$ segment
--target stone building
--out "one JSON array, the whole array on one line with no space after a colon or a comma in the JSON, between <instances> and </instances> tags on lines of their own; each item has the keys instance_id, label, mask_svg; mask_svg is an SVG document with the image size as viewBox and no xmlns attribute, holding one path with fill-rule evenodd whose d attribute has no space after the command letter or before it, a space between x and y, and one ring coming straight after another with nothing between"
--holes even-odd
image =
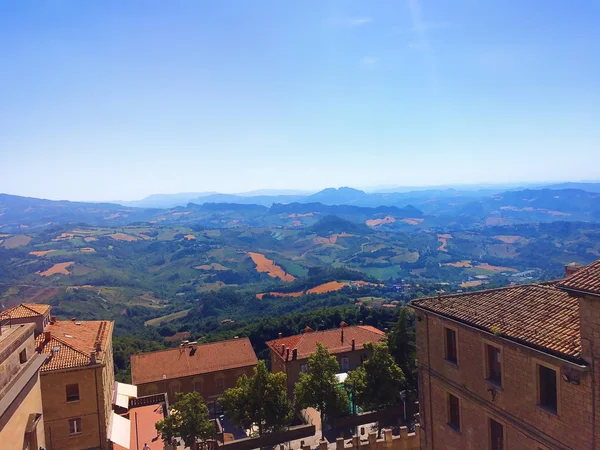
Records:
<instances>
[{"instance_id":1,"label":"stone building","mask_svg":"<svg viewBox=\"0 0 600 450\"><path fill-rule=\"evenodd\" d=\"M459 448L464 449L587 449L600 448L600 308L600 260L579 270L573 266L568 267L566 279L556 282L514 286L505 288L413 300L411 304L416 312L420 396L421 442L423 449Z\"/></svg>"},{"instance_id":2,"label":"stone building","mask_svg":"<svg viewBox=\"0 0 600 450\"><path fill-rule=\"evenodd\" d=\"M48 357L40 371L46 446L47 450L107 449L109 445L107 434L111 416L114 381L114 374L112 344L113 322L109 321L50 321L43 333L37 336L36 343L39 352Z\"/></svg>"},{"instance_id":3,"label":"stone building","mask_svg":"<svg viewBox=\"0 0 600 450\"><path fill-rule=\"evenodd\" d=\"M24 303L5 309L0 314L3 318L10 319L10 323L13 325L28 323L33 323L35 326L35 333L36 335L42 332L44 328L48 325L51 319L50 315L51 307L50 305L43 304Z\"/></svg>"},{"instance_id":4,"label":"stone building","mask_svg":"<svg viewBox=\"0 0 600 450\"><path fill-rule=\"evenodd\" d=\"M39 370L46 357L35 352L34 332L35 324L13 324L5 320L0 320L0 448L8 450L36 450L46 445L44 433L44 422L40 384Z\"/></svg>"},{"instance_id":5,"label":"stone building","mask_svg":"<svg viewBox=\"0 0 600 450\"><path fill-rule=\"evenodd\" d=\"M315 352L318 342L328 349L329 353L337 357L340 368L340 373L348 372L360 366L369 355L363 344L374 343L385 340L386 334L374 327L362 325L356 326L348 326L342 321L340 328L321 331L314 331L307 326L303 334L284 337L280 334L279 338L266 343L270 349L271 357L271 369L273 373L286 372L288 392L292 395L295 384L299 379L300 373L308 370L308 358Z\"/></svg>"},{"instance_id":6,"label":"stone building","mask_svg":"<svg viewBox=\"0 0 600 450\"><path fill-rule=\"evenodd\" d=\"M224 390L235 386L237 380L243 373L251 377L258 360L248 338L238 338L230 340L199 345L194 342L182 344L179 348L136 354L131 356L131 369L132 383L137 386L139 395L144 396L158 393L167 392L169 404L175 403L175 393L199 392L207 402L221 396Z\"/></svg>"}]
</instances>

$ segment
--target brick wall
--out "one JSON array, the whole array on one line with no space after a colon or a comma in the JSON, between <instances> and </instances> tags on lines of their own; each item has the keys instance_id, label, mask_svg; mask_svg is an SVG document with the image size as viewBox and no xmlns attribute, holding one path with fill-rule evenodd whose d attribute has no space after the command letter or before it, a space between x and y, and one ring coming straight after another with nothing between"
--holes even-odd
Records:
<instances>
[{"instance_id":1,"label":"brick wall","mask_svg":"<svg viewBox=\"0 0 600 450\"><path fill-rule=\"evenodd\" d=\"M423 448L451 448L480 449L489 447L489 420L493 419L504 426L505 438L505 448L590 448L593 434L592 387L592 376L589 370L503 339L442 318L417 310L417 348L419 364L420 398ZM537 364L545 364L557 370L558 414L553 414L537 406ZM486 342L501 349L502 369L502 386L498 387L486 380L485 353ZM461 431L457 432L447 424L448 420L447 393L451 393L460 399ZM458 352L458 363L454 364L445 360L444 326L456 330ZM563 381L559 375L567 373L579 377L579 385Z\"/></svg>"},{"instance_id":2,"label":"brick wall","mask_svg":"<svg viewBox=\"0 0 600 450\"><path fill-rule=\"evenodd\" d=\"M167 393L169 404L175 403L175 393L180 392L186 393L194 391L197 386L200 390L199 391L205 400L208 401L221 395L225 389L234 387L238 378L244 373L249 377L253 376L254 370L254 365L241 368L233 369L217 372L173 379L163 380L151 383L147 383L138 385L138 395L142 396L165 392ZM217 378L223 379L223 388L218 388Z\"/></svg>"},{"instance_id":3,"label":"brick wall","mask_svg":"<svg viewBox=\"0 0 600 450\"><path fill-rule=\"evenodd\" d=\"M102 368L91 367L64 371L54 371L42 373L41 378L42 395L46 437L47 450L95 448L106 448L108 444L105 439L106 435L102 413L102 403L103 393L100 381L98 385L99 392L97 391L96 380L101 381L102 375ZM66 384L78 384L80 400L76 401L66 402ZM69 419L81 418L82 424L82 433L73 436L69 435Z\"/></svg>"}]
</instances>

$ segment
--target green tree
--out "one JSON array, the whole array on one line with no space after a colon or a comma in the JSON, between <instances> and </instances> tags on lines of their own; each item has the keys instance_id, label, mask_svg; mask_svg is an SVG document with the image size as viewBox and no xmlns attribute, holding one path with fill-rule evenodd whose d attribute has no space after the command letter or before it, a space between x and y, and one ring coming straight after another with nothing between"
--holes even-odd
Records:
<instances>
[{"instance_id":1,"label":"green tree","mask_svg":"<svg viewBox=\"0 0 600 450\"><path fill-rule=\"evenodd\" d=\"M336 376L339 369L337 360L334 356L330 355L328 351L321 343L317 343L317 347L316 352L311 355L308 360L308 373L301 373L300 378L295 387L295 405L297 409L303 409L307 407L312 407L320 412L323 425L329 418L348 413L349 407L349 400L345 390L340 388ZM322 438L324 439L323 430L322 425Z\"/></svg>"},{"instance_id":2,"label":"green tree","mask_svg":"<svg viewBox=\"0 0 600 450\"><path fill-rule=\"evenodd\" d=\"M364 345L371 355L360 367L350 372L345 382L346 389L353 393L353 400L365 410L384 410L401 402L401 392L406 384L404 374L391 355L386 342L376 344L370 343ZM380 432L382 428L378 427Z\"/></svg>"},{"instance_id":3,"label":"green tree","mask_svg":"<svg viewBox=\"0 0 600 450\"><path fill-rule=\"evenodd\" d=\"M245 374L239 377L234 388L227 389L220 400L222 407L234 424L249 428L253 425L257 425L260 436L265 432L271 432L285 428L290 423L292 416L292 410L291 403L287 395L286 382L286 375L282 373L273 374L268 371L265 362L261 360L254 370L254 375L249 378Z\"/></svg>"},{"instance_id":4,"label":"green tree","mask_svg":"<svg viewBox=\"0 0 600 450\"><path fill-rule=\"evenodd\" d=\"M416 391L417 385L416 341L414 323L414 314L406 307L401 309L398 319L391 332L388 336L388 343L390 352L398 365L402 370L406 379L406 389L410 391Z\"/></svg>"},{"instance_id":5,"label":"green tree","mask_svg":"<svg viewBox=\"0 0 600 450\"><path fill-rule=\"evenodd\" d=\"M213 438L215 434L215 428L213 422L209 420L209 416L208 409L203 398L199 393L194 392L192 393L176 393L176 402L171 407L169 411L169 415L163 420L156 423L155 426L163 441L170 443L175 436L180 436L183 440L185 445L195 450L197 447L197 439L204 440Z\"/></svg>"}]
</instances>

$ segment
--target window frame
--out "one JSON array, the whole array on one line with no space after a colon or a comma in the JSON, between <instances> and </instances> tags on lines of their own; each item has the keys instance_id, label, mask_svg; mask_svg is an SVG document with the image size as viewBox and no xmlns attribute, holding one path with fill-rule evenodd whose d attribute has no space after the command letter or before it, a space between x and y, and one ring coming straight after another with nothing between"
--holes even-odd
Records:
<instances>
[{"instance_id":1,"label":"window frame","mask_svg":"<svg viewBox=\"0 0 600 450\"><path fill-rule=\"evenodd\" d=\"M536 406L541 410L553 416L560 416L561 410L561 398L560 367L554 365L542 360L535 358L533 358L534 375L536 391ZM555 410L547 406L541 404L541 389L540 370L540 366L555 371L556 389L556 408Z\"/></svg>"},{"instance_id":2,"label":"window frame","mask_svg":"<svg viewBox=\"0 0 600 450\"><path fill-rule=\"evenodd\" d=\"M306 363L302 363L304 364L300 364L300 373L308 373L308 364Z\"/></svg>"},{"instance_id":3,"label":"window frame","mask_svg":"<svg viewBox=\"0 0 600 450\"><path fill-rule=\"evenodd\" d=\"M446 362L454 366L458 367L459 363L459 356L458 333L458 328L444 323L443 325L444 359ZM454 344L455 360L449 359L448 356L448 329L454 333Z\"/></svg>"},{"instance_id":4,"label":"window frame","mask_svg":"<svg viewBox=\"0 0 600 450\"><path fill-rule=\"evenodd\" d=\"M341 356L340 359L339 366L340 364L340 370L342 370L342 372L346 372L350 371L350 358L347 356ZM345 362L347 367L348 368L344 368Z\"/></svg>"},{"instance_id":5,"label":"window frame","mask_svg":"<svg viewBox=\"0 0 600 450\"><path fill-rule=\"evenodd\" d=\"M446 394L446 407L447 411L446 418L446 422L449 427L458 433L461 433L461 428L462 422L461 418L462 414L462 401L461 397L453 392L448 391ZM458 426L452 423L451 404L451 397L457 398L458 410Z\"/></svg>"},{"instance_id":6,"label":"window frame","mask_svg":"<svg viewBox=\"0 0 600 450\"><path fill-rule=\"evenodd\" d=\"M79 383L71 383L65 385L65 394L66 402L69 403L80 401L81 398L79 386ZM74 387L72 386L76 386L77 394L77 398L74 398L74 397L70 399L68 391L69 387Z\"/></svg>"},{"instance_id":7,"label":"window frame","mask_svg":"<svg viewBox=\"0 0 600 450\"><path fill-rule=\"evenodd\" d=\"M226 390L225 389L225 376L222 374L218 374L220 375L215 376L215 387L218 392Z\"/></svg>"},{"instance_id":8,"label":"window frame","mask_svg":"<svg viewBox=\"0 0 600 450\"><path fill-rule=\"evenodd\" d=\"M488 448L491 450L493 446L492 439L492 421L497 423L502 426L502 436L503 450L506 450L510 448L507 443L507 429L506 422L497 418L497 417L487 414L487 422L488 444Z\"/></svg>"},{"instance_id":9,"label":"window frame","mask_svg":"<svg viewBox=\"0 0 600 450\"><path fill-rule=\"evenodd\" d=\"M81 434L82 434L82 418L70 418L72 419L68 419L69 429L69 436L77 436ZM71 423L73 423L73 428L74 432L71 432ZM79 424L78 426L76 425Z\"/></svg>"},{"instance_id":10,"label":"window frame","mask_svg":"<svg viewBox=\"0 0 600 450\"><path fill-rule=\"evenodd\" d=\"M495 387L499 389L503 389L503 384L505 380L504 365L504 350L503 346L489 340L485 339L483 341L483 356L484 362L483 366L484 370L484 379L489 383ZM496 348L499 352L500 358L500 382L495 380L490 377L490 363L489 356L488 347Z\"/></svg>"},{"instance_id":11,"label":"window frame","mask_svg":"<svg viewBox=\"0 0 600 450\"><path fill-rule=\"evenodd\" d=\"M23 348L19 353L19 361L21 365L26 363L28 359L27 356L27 348Z\"/></svg>"}]
</instances>

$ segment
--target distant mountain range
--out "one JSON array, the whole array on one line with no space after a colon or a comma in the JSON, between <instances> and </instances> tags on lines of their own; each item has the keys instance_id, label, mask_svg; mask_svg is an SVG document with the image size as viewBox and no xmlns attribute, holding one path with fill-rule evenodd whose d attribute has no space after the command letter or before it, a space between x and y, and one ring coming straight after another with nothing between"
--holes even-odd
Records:
<instances>
[{"instance_id":1,"label":"distant mountain range","mask_svg":"<svg viewBox=\"0 0 600 450\"><path fill-rule=\"evenodd\" d=\"M488 197L508 191L518 191L530 189L579 189L600 194L600 183L584 182L578 183L568 182L559 184L497 185L485 184L475 185L424 187L386 187L368 192L350 187L329 188L316 192L293 190L260 190L235 194L226 194L214 192L206 192L167 194L153 194L141 200L108 202L130 207L151 208L172 208L190 203L200 204L211 203L255 204L269 207L277 203L321 203L327 205L352 205L368 207L413 205L428 212L433 212L447 205L453 205L458 202L465 204L478 199Z\"/></svg>"},{"instance_id":2,"label":"distant mountain range","mask_svg":"<svg viewBox=\"0 0 600 450\"><path fill-rule=\"evenodd\" d=\"M39 229L54 225L79 223L100 226L123 226L142 222L160 225L185 224L201 227L218 228L253 226L293 228L311 226L325 216L333 216L372 227L388 229L417 229L433 227L466 227L561 221L600 222L600 192L577 189L527 189L490 194L486 191L461 192L452 189L423 191L404 193L369 193L351 188L330 188L310 195L244 196L221 194L208 194L193 199L184 206L156 208L125 206L112 203L96 203L55 201L0 194L0 233ZM590 190L600 190L600 186L592 183ZM157 196L156 202L165 201L165 197Z\"/></svg>"}]
</instances>

